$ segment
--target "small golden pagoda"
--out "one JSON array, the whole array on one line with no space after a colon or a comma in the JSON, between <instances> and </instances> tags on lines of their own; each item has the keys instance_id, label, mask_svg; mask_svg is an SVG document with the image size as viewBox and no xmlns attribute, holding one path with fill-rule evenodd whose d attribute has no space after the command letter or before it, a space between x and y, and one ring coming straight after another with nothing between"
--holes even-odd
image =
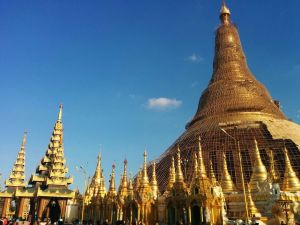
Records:
<instances>
[{"instance_id":1,"label":"small golden pagoda","mask_svg":"<svg viewBox=\"0 0 300 225\"><path fill-rule=\"evenodd\" d=\"M261 158L258 146L256 140L254 140L255 147L254 154L254 163L249 185L251 190L258 190L259 188L259 184L266 181L268 176L267 170L262 161Z\"/></svg>"},{"instance_id":2,"label":"small golden pagoda","mask_svg":"<svg viewBox=\"0 0 300 225\"><path fill-rule=\"evenodd\" d=\"M63 138L62 109L62 105L60 105L59 110L58 117L53 130L48 147L45 154L36 170L36 174L32 175L29 181L30 186L26 186L24 173L25 167L25 155L26 133L24 135L23 142L9 179L5 183L7 188L4 192L0 193L0 198L4 198L4 204L2 207L2 217L17 217L30 220L32 222L39 220L41 221L49 219L54 223L65 216L67 200L73 198L75 193L67 187L73 182L73 178L65 176L69 169L66 166L66 161L64 157ZM15 205L15 209L12 213L8 209L13 209L9 206Z\"/></svg>"},{"instance_id":3,"label":"small golden pagoda","mask_svg":"<svg viewBox=\"0 0 300 225\"><path fill-rule=\"evenodd\" d=\"M291 192L295 192L300 191L300 183L299 179L296 174L292 166L289 158L287 149L285 147L284 151L285 159L285 170L282 190L285 191Z\"/></svg>"},{"instance_id":4,"label":"small golden pagoda","mask_svg":"<svg viewBox=\"0 0 300 225\"><path fill-rule=\"evenodd\" d=\"M5 182L5 186L8 187L15 187L17 188L24 187L26 186L25 181L25 154L26 136L27 132L24 132L24 135L21 147L19 151L17 156L17 160L16 160L9 178Z\"/></svg>"},{"instance_id":5,"label":"small golden pagoda","mask_svg":"<svg viewBox=\"0 0 300 225\"><path fill-rule=\"evenodd\" d=\"M234 182L232 180L231 176L228 170L226 159L225 153L223 151L223 175L221 179L221 186L224 193L230 193L235 192L237 191Z\"/></svg>"},{"instance_id":6,"label":"small golden pagoda","mask_svg":"<svg viewBox=\"0 0 300 225\"><path fill-rule=\"evenodd\" d=\"M17 158L13 166L11 173L9 177L5 182L6 190L0 193L0 196L3 200L1 209L1 217L12 217L16 215L16 213L18 217L23 217L28 214L28 210L23 206L28 203L28 199L22 199L19 201L17 201L18 196L15 194L19 190L23 190L26 185L25 180L25 152L26 138L27 134L25 131L22 142L21 147L18 153Z\"/></svg>"}]
</instances>

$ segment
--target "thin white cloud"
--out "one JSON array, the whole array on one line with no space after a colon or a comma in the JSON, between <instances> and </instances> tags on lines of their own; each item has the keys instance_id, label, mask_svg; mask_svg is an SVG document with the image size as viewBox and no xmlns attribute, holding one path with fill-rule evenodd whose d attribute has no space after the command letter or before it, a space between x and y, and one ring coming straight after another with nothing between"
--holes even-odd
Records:
<instances>
[{"instance_id":1,"label":"thin white cloud","mask_svg":"<svg viewBox=\"0 0 300 225\"><path fill-rule=\"evenodd\" d=\"M187 57L186 60L187 61L194 63L199 63L203 61L203 56L202 58L199 54L193 53L193 54Z\"/></svg>"},{"instance_id":2,"label":"thin white cloud","mask_svg":"<svg viewBox=\"0 0 300 225\"><path fill-rule=\"evenodd\" d=\"M147 104L147 108L150 109L160 110L173 109L180 107L182 103L182 101L176 99L172 99L163 97L158 97L160 98L152 98L148 99Z\"/></svg>"},{"instance_id":3,"label":"thin white cloud","mask_svg":"<svg viewBox=\"0 0 300 225\"><path fill-rule=\"evenodd\" d=\"M197 80L196 82L195 80L191 85L192 88L196 87L198 84Z\"/></svg>"}]
</instances>

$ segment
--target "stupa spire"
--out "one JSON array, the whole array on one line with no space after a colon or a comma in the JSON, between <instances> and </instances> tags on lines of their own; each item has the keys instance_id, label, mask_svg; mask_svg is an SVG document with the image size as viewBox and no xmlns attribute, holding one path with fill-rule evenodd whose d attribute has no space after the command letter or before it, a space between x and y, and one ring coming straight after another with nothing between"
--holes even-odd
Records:
<instances>
[{"instance_id":1,"label":"stupa spire","mask_svg":"<svg viewBox=\"0 0 300 225\"><path fill-rule=\"evenodd\" d=\"M223 153L223 172L221 182L221 186L224 193L228 193L236 191L236 188L233 182L230 174L228 170L226 159L226 156L224 152Z\"/></svg>"},{"instance_id":2,"label":"stupa spire","mask_svg":"<svg viewBox=\"0 0 300 225\"><path fill-rule=\"evenodd\" d=\"M282 187L283 192L284 191L292 191L290 192L296 191L300 191L300 183L299 179L296 174L292 166L289 158L287 149L285 147L284 151L285 157L285 168L284 179Z\"/></svg>"},{"instance_id":3,"label":"stupa spire","mask_svg":"<svg viewBox=\"0 0 300 225\"><path fill-rule=\"evenodd\" d=\"M59 110L57 122L62 122L62 111L63 107L62 102L59 107Z\"/></svg>"},{"instance_id":4,"label":"stupa spire","mask_svg":"<svg viewBox=\"0 0 300 225\"><path fill-rule=\"evenodd\" d=\"M217 183L217 180L215 175L214 172L212 160L210 160L210 179L214 185Z\"/></svg>"},{"instance_id":5,"label":"stupa spire","mask_svg":"<svg viewBox=\"0 0 300 225\"><path fill-rule=\"evenodd\" d=\"M220 18L223 24L227 24L231 23L230 18L230 14L231 14L229 9L228 8L225 3L225 0L223 0L222 3L221 9L220 12Z\"/></svg>"},{"instance_id":6,"label":"stupa spire","mask_svg":"<svg viewBox=\"0 0 300 225\"><path fill-rule=\"evenodd\" d=\"M122 185L122 186L127 188L127 166L128 162L126 158L123 163L124 165L123 170Z\"/></svg>"},{"instance_id":7,"label":"stupa spire","mask_svg":"<svg viewBox=\"0 0 300 225\"><path fill-rule=\"evenodd\" d=\"M257 141L254 138L254 143L255 147L254 152L254 162L252 168L252 173L249 185L250 185L251 190L258 190L258 184L267 180L268 174L266 168L262 162L259 150Z\"/></svg>"},{"instance_id":8,"label":"stupa spire","mask_svg":"<svg viewBox=\"0 0 300 225\"><path fill-rule=\"evenodd\" d=\"M181 162L180 149L178 145L177 152L177 157L176 170L176 174L175 181L179 183L184 181L183 172L182 173Z\"/></svg>"},{"instance_id":9,"label":"stupa spire","mask_svg":"<svg viewBox=\"0 0 300 225\"><path fill-rule=\"evenodd\" d=\"M270 168L269 173L270 179L274 182L278 182L279 180L279 176L275 168L275 164L274 160L273 151L270 149L268 152L268 154L270 162Z\"/></svg>"},{"instance_id":10,"label":"stupa spire","mask_svg":"<svg viewBox=\"0 0 300 225\"><path fill-rule=\"evenodd\" d=\"M171 165L169 171L169 176L168 180L167 189L170 190L173 186L174 182L175 184L176 175L175 164L174 157L172 157L171 161Z\"/></svg>"},{"instance_id":11,"label":"stupa spire","mask_svg":"<svg viewBox=\"0 0 300 225\"><path fill-rule=\"evenodd\" d=\"M106 192L105 182L104 181L103 170L101 165L101 161L102 157L100 151L97 158L97 163L96 168L94 174L92 178L91 185L90 184L92 191L93 189L94 195L96 195L101 197L105 197L104 196Z\"/></svg>"},{"instance_id":12,"label":"stupa spire","mask_svg":"<svg viewBox=\"0 0 300 225\"><path fill-rule=\"evenodd\" d=\"M156 175L156 164L157 163L153 162L152 169L152 175L151 186L154 198L156 199L157 198L159 193L157 180Z\"/></svg>"},{"instance_id":13,"label":"stupa spire","mask_svg":"<svg viewBox=\"0 0 300 225\"><path fill-rule=\"evenodd\" d=\"M213 72L212 77L208 86L201 95L197 111L193 119L187 126L188 128L200 120L202 121L208 118L212 119L215 118L228 120L228 116L237 117L242 113L249 113L269 116L282 119L286 119L284 115L280 110L277 104L275 104L265 87L259 82L255 78L249 69L247 64L245 55L242 47L237 29L230 19L231 13L224 1L221 6L220 15L221 23L216 32L215 43L215 53L213 65Z\"/></svg>"},{"instance_id":14,"label":"stupa spire","mask_svg":"<svg viewBox=\"0 0 300 225\"><path fill-rule=\"evenodd\" d=\"M133 196L134 192L133 181L132 176L132 172L130 172L129 177L128 190L128 194L129 196Z\"/></svg>"},{"instance_id":15,"label":"stupa spire","mask_svg":"<svg viewBox=\"0 0 300 225\"><path fill-rule=\"evenodd\" d=\"M144 156L143 169L143 173L142 180L141 184L144 186L148 185L149 184L149 180L147 172L147 153L145 149L143 156Z\"/></svg>"},{"instance_id":16,"label":"stupa spire","mask_svg":"<svg viewBox=\"0 0 300 225\"><path fill-rule=\"evenodd\" d=\"M109 185L109 189L108 191L109 195L116 195L116 190L115 175L115 166L113 163L112 168L112 170L109 183L110 183Z\"/></svg>"},{"instance_id":17,"label":"stupa spire","mask_svg":"<svg viewBox=\"0 0 300 225\"><path fill-rule=\"evenodd\" d=\"M25 149L27 132L25 130L22 142L21 147L18 153L17 158L12 169L11 173L9 177L5 182L6 187L24 187L25 185Z\"/></svg>"},{"instance_id":18,"label":"stupa spire","mask_svg":"<svg viewBox=\"0 0 300 225\"><path fill-rule=\"evenodd\" d=\"M251 191L251 187L249 183L247 185L247 201L248 213L251 217L255 217L259 215L257 214L261 214L260 213L255 204L252 198Z\"/></svg>"},{"instance_id":19,"label":"stupa spire","mask_svg":"<svg viewBox=\"0 0 300 225\"><path fill-rule=\"evenodd\" d=\"M206 178L207 176L206 170L203 158L202 148L201 143L201 139L199 136L198 143L198 169L199 177L202 178Z\"/></svg>"},{"instance_id":20,"label":"stupa spire","mask_svg":"<svg viewBox=\"0 0 300 225\"><path fill-rule=\"evenodd\" d=\"M128 186L127 177L127 164L128 162L126 158L124 161L123 173L121 179L120 187L119 188L119 193L120 191L119 195L123 196L127 196L127 193L128 189L127 191Z\"/></svg>"},{"instance_id":21,"label":"stupa spire","mask_svg":"<svg viewBox=\"0 0 300 225\"><path fill-rule=\"evenodd\" d=\"M66 173L69 171L66 165L66 161L64 157L63 136L62 110L62 105L60 105L59 110L58 117L53 130L45 155L42 159L37 169L37 174L32 176L30 180L30 184L41 183L48 185L63 186L67 186L73 182L73 177L66 177Z\"/></svg>"}]
</instances>

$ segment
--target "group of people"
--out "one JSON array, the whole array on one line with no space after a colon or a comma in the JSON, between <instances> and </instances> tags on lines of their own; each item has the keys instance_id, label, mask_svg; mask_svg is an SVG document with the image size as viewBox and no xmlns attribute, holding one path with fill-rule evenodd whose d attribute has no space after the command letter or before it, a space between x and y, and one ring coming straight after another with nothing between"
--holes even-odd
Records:
<instances>
[{"instance_id":1,"label":"group of people","mask_svg":"<svg viewBox=\"0 0 300 225\"><path fill-rule=\"evenodd\" d=\"M0 225L18 225L20 224L20 220L17 218L13 218L9 219L5 217L3 218L1 218L0 221ZM27 225L31 224L30 223L29 221L22 221L22 224Z\"/></svg>"},{"instance_id":2,"label":"group of people","mask_svg":"<svg viewBox=\"0 0 300 225\"><path fill-rule=\"evenodd\" d=\"M145 224L141 221L134 220L132 223L132 224L128 221L123 220L119 220L114 223L115 225L143 225ZM75 220L73 224L76 225L94 225L92 220L83 220L82 223L78 220ZM102 224L100 221L97 221L95 225L113 225L108 222L107 218Z\"/></svg>"}]
</instances>

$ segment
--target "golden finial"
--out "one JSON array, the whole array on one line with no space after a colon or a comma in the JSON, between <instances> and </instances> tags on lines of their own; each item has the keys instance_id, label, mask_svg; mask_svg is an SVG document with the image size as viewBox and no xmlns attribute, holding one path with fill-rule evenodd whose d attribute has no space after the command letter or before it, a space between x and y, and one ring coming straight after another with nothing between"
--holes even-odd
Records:
<instances>
[{"instance_id":1,"label":"golden finial","mask_svg":"<svg viewBox=\"0 0 300 225\"><path fill-rule=\"evenodd\" d=\"M147 185L149 184L149 180L147 172L147 153L145 149L143 156L144 156L143 172L142 183L143 185Z\"/></svg>"},{"instance_id":2,"label":"golden finial","mask_svg":"<svg viewBox=\"0 0 300 225\"><path fill-rule=\"evenodd\" d=\"M158 196L158 187L156 175L156 164L157 163L153 162L152 169L152 175L151 186L154 198L156 199Z\"/></svg>"},{"instance_id":3,"label":"golden finial","mask_svg":"<svg viewBox=\"0 0 300 225\"><path fill-rule=\"evenodd\" d=\"M114 195L116 194L116 190L115 177L115 166L116 165L112 164L112 170L110 178L110 182L109 193L113 194Z\"/></svg>"},{"instance_id":4,"label":"golden finial","mask_svg":"<svg viewBox=\"0 0 300 225\"><path fill-rule=\"evenodd\" d=\"M95 179L100 183L102 169L101 166L101 157L102 159L101 154L101 152L98 153L97 161L97 165L95 173Z\"/></svg>"},{"instance_id":5,"label":"golden finial","mask_svg":"<svg viewBox=\"0 0 300 225\"><path fill-rule=\"evenodd\" d=\"M128 192L128 194L131 196L133 196L133 183L132 176L132 172L130 172L129 175Z\"/></svg>"},{"instance_id":6,"label":"golden finial","mask_svg":"<svg viewBox=\"0 0 300 225\"><path fill-rule=\"evenodd\" d=\"M124 164L124 174L123 172L124 176L128 177L127 176L127 166L128 162L126 158L125 157Z\"/></svg>"},{"instance_id":7,"label":"golden finial","mask_svg":"<svg viewBox=\"0 0 300 225\"><path fill-rule=\"evenodd\" d=\"M287 149L285 147L284 151L285 157L285 168L284 179L282 187L283 192L284 191L299 191L300 189L300 183L299 179L294 171L289 158Z\"/></svg>"},{"instance_id":8,"label":"golden finial","mask_svg":"<svg viewBox=\"0 0 300 225\"><path fill-rule=\"evenodd\" d=\"M202 148L201 143L201 139L199 136L198 145L198 165L199 177L204 178L206 178L207 177L206 170L203 158Z\"/></svg>"},{"instance_id":9,"label":"golden finial","mask_svg":"<svg viewBox=\"0 0 300 225\"><path fill-rule=\"evenodd\" d=\"M26 139L27 141L26 137L27 139L27 133L28 132L24 131L24 134L22 142L21 149L24 149L26 144Z\"/></svg>"},{"instance_id":10,"label":"golden finial","mask_svg":"<svg viewBox=\"0 0 300 225\"><path fill-rule=\"evenodd\" d=\"M268 174L266 168L263 163L261 159L257 141L254 139L255 148L254 151L254 162L252 168L252 173L249 185L250 185L251 190L258 190L258 184L267 180Z\"/></svg>"},{"instance_id":11,"label":"golden finial","mask_svg":"<svg viewBox=\"0 0 300 225\"><path fill-rule=\"evenodd\" d=\"M169 175L167 189L170 190L173 186L174 182L175 183L176 176L175 165L175 161L173 156L171 160L171 165L169 171Z\"/></svg>"},{"instance_id":12,"label":"golden finial","mask_svg":"<svg viewBox=\"0 0 300 225\"><path fill-rule=\"evenodd\" d=\"M213 184L215 185L217 181L217 180L214 173L213 164L211 159L210 162L210 178Z\"/></svg>"},{"instance_id":13,"label":"golden finial","mask_svg":"<svg viewBox=\"0 0 300 225\"><path fill-rule=\"evenodd\" d=\"M274 156L273 155L273 150L269 149L268 154L270 162L270 172L269 170L270 179L274 182L278 182L279 180L279 176L275 168Z\"/></svg>"},{"instance_id":14,"label":"golden finial","mask_svg":"<svg viewBox=\"0 0 300 225\"><path fill-rule=\"evenodd\" d=\"M126 158L124 161L124 167L123 172L122 181L121 185L122 187L127 189L127 164L128 162Z\"/></svg>"},{"instance_id":15,"label":"golden finial","mask_svg":"<svg viewBox=\"0 0 300 225\"><path fill-rule=\"evenodd\" d=\"M184 179L181 166L181 162L180 149L178 145L177 152L177 158L176 173L176 182L183 182L184 180Z\"/></svg>"},{"instance_id":16,"label":"golden finial","mask_svg":"<svg viewBox=\"0 0 300 225\"><path fill-rule=\"evenodd\" d=\"M231 176L228 170L226 159L226 156L224 152L223 153L223 173L221 181L221 186L224 193L228 193L236 191L236 188L233 181L232 180Z\"/></svg>"},{"instance_id":17,"label":"golden finial","mask_svg":"<svg viewBox=\"0 0 300 225\"><path fill-rule=\"evenodd\" d=\"M220 18L223 24L227 24L226 25L230 23L230 14L231 14L229 9L226 5L224 0L222 0L222 4L220 12Z\"/></svg>"},{"instance_id":18,"label":"golden finial","mask_svg":"<svg viewBox=\"0 0 300 225\"><path fill-rule=\"evenodd\" d=\"M57 121L60 122L62 122L62 111L63 107L62 102L59 107L59 112Z\"/></svg>"}]
</instances>

